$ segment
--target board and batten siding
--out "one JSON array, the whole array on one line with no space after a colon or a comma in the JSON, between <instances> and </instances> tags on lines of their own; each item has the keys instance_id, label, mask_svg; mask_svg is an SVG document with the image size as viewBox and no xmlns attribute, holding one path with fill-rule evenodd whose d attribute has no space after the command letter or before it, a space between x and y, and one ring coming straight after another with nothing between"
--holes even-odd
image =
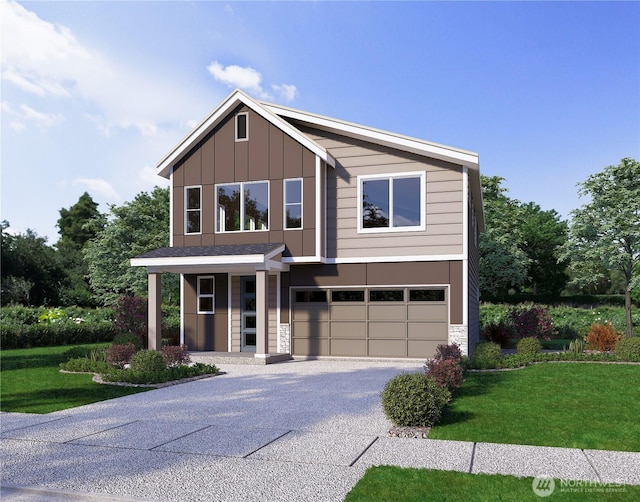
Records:
<instances>
[{"instance_id":1,"label":"board and batten siding","mask_svg":"<svg viewBox=\"0 0 640 502\"><path fill-rule=\"evenodd\" d=\"M305 133L331 153L337 160L335 169L327 169L327 208L326 213L327 235L327 259L432 255L459 255L463 253L463 193L462 186L463 180L462 167L442 161L426 158L358 140L343 137L314 129L305 129ZM367 175L414 172L425 172L426 190L426 231L358 233L358 176Z\"/></svg>"},{"instance_id":2,"label":"board and batten siding","mask_svg":"<svg viewBox=\"0 0 640 502\"><path fill-rule=\"evenodd\" d=\"M231 276L231 352L241 352L241 276ZM277 334L278 330L277 319L277 276L273 275L268 275L269 282L268 289L269 298L268 327L268 353L274 354L278 352L277 347Z\"/></svg>"}]
</instances>

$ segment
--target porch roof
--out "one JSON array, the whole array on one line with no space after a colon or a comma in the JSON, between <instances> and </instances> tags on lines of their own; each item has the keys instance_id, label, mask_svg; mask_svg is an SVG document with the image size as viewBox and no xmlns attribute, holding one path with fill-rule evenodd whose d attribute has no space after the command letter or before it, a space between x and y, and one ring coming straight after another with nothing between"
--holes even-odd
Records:
<instances>
[{"instance_id":1,"label":"porch roof","mask_svg":"<svg viewBox=\"0 0 640 502\"><path fill-rule=\"evenodd\" d=\"M288 265L281 263L280 256L286 247L283 243L273 244L221 245L207 246L166 247L153 250L130 260L131 266L145 266L149 273L165 272L188 273L237 272L248 272L258 270L288 270Z\"/></svg>"}]
</instances>

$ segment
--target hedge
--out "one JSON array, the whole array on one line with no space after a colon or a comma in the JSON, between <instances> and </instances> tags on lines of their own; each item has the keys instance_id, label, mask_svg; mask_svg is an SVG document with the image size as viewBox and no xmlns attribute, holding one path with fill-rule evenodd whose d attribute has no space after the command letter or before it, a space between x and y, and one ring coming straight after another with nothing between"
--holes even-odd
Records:
<instances>
[{"instance_id":1,"label":"hedge","mask_svg":"<svg viewBox=\"0 0 640 502\"><path fill-rule=\"evenodd\" d=\"M12 324L2 325L0 335L0 345L4 348L21 348L91 343L110 342L116 334L116 327L111 322L89 323L82 323L64 322L64 323Z\"/></svg>"}]
</instances>

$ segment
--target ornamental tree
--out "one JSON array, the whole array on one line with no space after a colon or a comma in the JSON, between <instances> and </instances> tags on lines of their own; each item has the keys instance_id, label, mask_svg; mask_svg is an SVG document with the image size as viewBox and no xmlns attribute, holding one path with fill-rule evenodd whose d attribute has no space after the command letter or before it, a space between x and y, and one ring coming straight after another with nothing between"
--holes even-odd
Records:
<instances>
[{"instance_id":1,"label":"ornamental tree","mask_svg":"<svg viewBox=\"0 0 640 502\"><path fill-rule=\"evenodd\" d=\"M561 259L571 259L572 283L581 287L590 287L603 278L603 271L618 271L624 276L626 323L626 336L630 337L633 333L631 313L631 291L640 287L640 162L630 158L623 158L619 164L606 167L602 172L589 176L585 182L579 184L579 195L590 197L590 202L573 212L569 232L568 241L563 247Z\"/></svg>"}]
</instances>

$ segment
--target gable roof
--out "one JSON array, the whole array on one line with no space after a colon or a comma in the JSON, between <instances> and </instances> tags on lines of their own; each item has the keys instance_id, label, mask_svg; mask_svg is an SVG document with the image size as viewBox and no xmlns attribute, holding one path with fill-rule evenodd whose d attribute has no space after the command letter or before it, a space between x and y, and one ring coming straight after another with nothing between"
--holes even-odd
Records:
<instances>
[{"instance_id":1,"label":"gable roof","mask_svg":"<svg viewBox=\"0 0 640 502\"><path fill-rule=\"evenodd\" d=\"M246 106L307 148L316 155L334 168L335 160L324 148L304 134L287 121L275 114L262 104L254 100L240 90L236 89L215 109L168 153L159 162L157 166L157 173L165 178L169 178L172 168L184 158L192 148L219 124L223 120L227 117L228 113L242 103Z\"/></svg>"}]
</instances>

